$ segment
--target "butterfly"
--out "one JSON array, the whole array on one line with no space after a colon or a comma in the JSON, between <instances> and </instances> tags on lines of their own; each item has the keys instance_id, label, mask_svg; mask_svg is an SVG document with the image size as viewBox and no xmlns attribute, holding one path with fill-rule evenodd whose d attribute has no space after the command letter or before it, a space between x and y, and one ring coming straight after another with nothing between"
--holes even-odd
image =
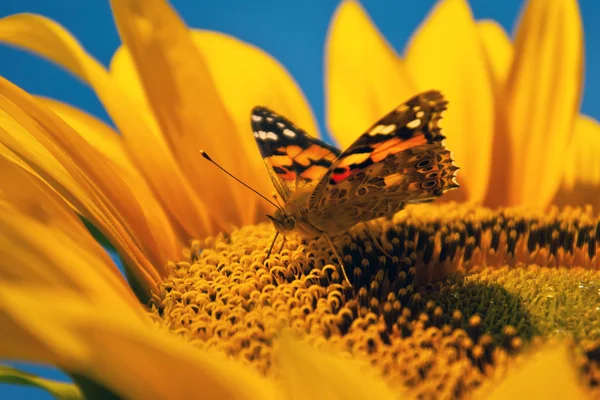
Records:
<instances>
[{"instance_id":1,"label":"butterfly","mask_svg":"<svg viewBox=\"0 0 600 400\"><path fill-rule=\"evenodd\" d=\"M251 114L251 124L258 147L276 191L284 202L270 218L278 234L286 235L294 232L305 238L323 236L328 240L341 265L341 259L331 240L331 236L343 232L359 223L394 215L408 204L430 202L447 191L459 187L455 177L458 167L454 165L450 151L444 145L444 137L438 124L448 103L439 91L432 90L418 94L400 105L374 124L344 151L311 136L284 117L262 106L254 107Z\"/></svg>"}]
</instances>

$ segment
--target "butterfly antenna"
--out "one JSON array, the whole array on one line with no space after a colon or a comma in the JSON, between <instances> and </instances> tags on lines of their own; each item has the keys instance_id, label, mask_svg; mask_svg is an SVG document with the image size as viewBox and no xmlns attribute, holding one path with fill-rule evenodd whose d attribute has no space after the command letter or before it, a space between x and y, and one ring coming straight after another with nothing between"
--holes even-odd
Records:
<instances>
[{"instance_id":1,"label":"butterfly antenna","mask_svg":"<svg viewBox=\"0 0 600 400\"><path fill-rule=\"evenodd\" d=\"M339 263L345 280L351 285L352 285L346 273L344 265L341 257L331 239L327 233L323 233L323 235L326 239L331 247Z\"/></svg>"},{"instance_id":2,"label":"butterfly antenna","mask_svg":"<svg viewBox=\"0 0 600 400\"><path fill-rule=\"evenodd\" d=\"M201 155L210 162L220 169L229 176L247 188L255 193L259 196L264 199L278 209L283 208L271 200L236 177L213 160L204 150L200 150Z\"/></svg>"}]
</instances>

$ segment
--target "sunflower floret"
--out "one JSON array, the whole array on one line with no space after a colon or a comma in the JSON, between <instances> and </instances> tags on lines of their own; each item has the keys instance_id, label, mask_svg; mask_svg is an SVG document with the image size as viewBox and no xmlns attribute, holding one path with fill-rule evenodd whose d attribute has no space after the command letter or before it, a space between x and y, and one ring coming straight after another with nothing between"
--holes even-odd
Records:
<instances>
[{"instance_id":1,"label":"sunflower floret","mask_svg":"<svg viewBox=\"0 0 600 400\"><path fill-rule=\"evenodd\" d=\"M600 276L597 253L598 221L589 209L554 209L547 213L518 209L491 210L473 206L446 205L412 207L392 219L373 222L369 225L390 256L382 254L364 229L356 228L334 239L344 255L344 262L353 284L349 285L341 278L334 254L325 239L302 241L295 237L288 237L282 251L265 260L275 230L266 223L247 227L191 244L186 261L169 264L170 276L162 282L151 303L151 315L161 324L199 347L215 349L248 363L265 375L277 375L278 369L272 358L273 344L282 330L287 328L306 337L313 346L328 345L355 357L368 360L394 388L409 388L414 395L452 397L470 393L499 367L505 368L512 358L531 345L552 337L571 337L578 347L581 358L579 364L592 388L598 386L598 351L600 340Z\"/></svg>"}]
</instances>

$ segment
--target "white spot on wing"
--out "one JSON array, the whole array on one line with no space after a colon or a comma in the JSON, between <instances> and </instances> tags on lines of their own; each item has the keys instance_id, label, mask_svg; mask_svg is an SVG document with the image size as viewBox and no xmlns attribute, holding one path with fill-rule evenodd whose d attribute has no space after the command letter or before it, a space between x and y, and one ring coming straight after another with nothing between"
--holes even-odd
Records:
<instances>
[{"instance_id":1,"label":"white spot on wing","mask_svg":"<svg viewBox=\"0 0 600 400\"><path fill-rule=\"evenodd\" d=\"M389 134L395 131L396 129L396 124L382 125L381 124L376 126L367 133L372 136L379 134Z\"/></svg>"},{"instance_id":2,"label":"white spot on wing","mask_svg":"<svg viewBox=\"0 0 600 400\"><path fill-rule=\"evenodd\" d=\"M252 114L252 120L256 122L258 122L262 120L262 117L259 115L254 114L253 116Z\"/></svg>"},{"instance_id":3,"label":"white spot on wing","mask_svg":"<svg viewBox=\"0 0 600 400\"><path fill-rule=\"evenodd\" d=\"M283 130L283 134L288 137L292 138L296 137L296 133L292 130L286 128L286 129Z\"/></svg>"},{"instance_id":4,"label":"white spot on wing","mask_svg":"<svg viewBox=\"0 0 600 400\"><path fill-rule=\"evenodd\" d=\"M267 132L266 135L265 139L268 140L278 141L278 137L275 133L271 132Z\"/></svg>"},{"instance_id":5,"label":"white spot on wing","mask_svg":"<svg viewBox=\"0 0 600 400\"><path fill-rule=\"evenodd\" d=\"M421 124L421 119L417 118L407 123L406 126L407 127L411 129L415 129L419 127Z\"/></svg>"},{"instance_id":6,"label":"white spot on wing","mask_svg":"<svg viewBox=\"0 0 600 400\"><path fill-rule=\"evenodd\" d=\"M255 137L262 140L269 140L276 141L278 140L278 136L274 133L272 132L258 131L254 133L254 135Z\"/></svg>"},{"instance_id":7,"label":"white spot on wing","mask_svg":"<svg viewBox=\"0 0 600 400\"><path fill-rule=\"evenodd\" d=\"M396 129L396 125L394 124L390 124L381 129L380 132L382 134L389 134L395 131Z\"/></svg>"}]
</instances>

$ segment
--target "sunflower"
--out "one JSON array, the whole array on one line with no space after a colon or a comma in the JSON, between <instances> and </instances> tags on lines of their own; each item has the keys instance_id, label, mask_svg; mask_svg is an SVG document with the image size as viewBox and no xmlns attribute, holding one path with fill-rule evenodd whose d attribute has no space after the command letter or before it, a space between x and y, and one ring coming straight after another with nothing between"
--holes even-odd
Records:
<instances>
[{"instance_id":1,"label":"sunflower","mask_svg":"<svg viewBox=\"0 0 600 400\"><path fill-rule=\"evenodd\" d=\"M257 103L274 108L311 132L318 132L311 111L291 76L263 51L221 33L189 30L170 6L162 0L114 1L111 6L124 45L117 51L108 70L88 55L68 32L43 16L22 14L0 19L0 40L42 55L62 66L93 88L118 130L69 105L31 95L0 77L0 318L1 356L7 358L55 365L70 374L74 384L51 382L8 367L0 369L2 381L34 385L66 398L118 396L128 398L381 398L479 395L503 397L528 390L544 390L553 395L582 393L598 387L600 335L598 317L600 221L588 207L542 210L556 190L539 183L540 198L532 199L516 190L500 204L525 203L535 207L492 209L466 204L415 207L374 225L391 257L378 253L370 238L357 229L335 239L350 270L352 287L341 279L328 243L289 238L281 252L266 259L274 228L259 221L268 206L203 162L197 150L204 149L235 175L264 194L272 190L248 127L248 111ZM391 93L368 81L382 76L350 68L368 68L363 62L349 62L357 50L343 47L343 39L356 44L398 85L393 101L410 96L423 85L436 85L425 68L410 81L403 75L410 65L393 54L355 2L343 2L332 23L328 48L329 122L336 138L343 146L362 130L366 111L377 113ZM444 70L474 79L454 80L454 86L439 85L456 105L457 120L449 119L446 130L464 165L469 200L499 199L481 187L496 172L493 141L511 130L495 128L500 91L490 74L504 71L507 54L475 44ZM554 39L579 41L569 62L581 63L579 22L575 2L557 1L547 10L541 0L532 0L524 13L511 64L516 80L536 55L517 56L519 48L539 47L551 55L558 44L532 33L539 26L561 28ZM476 29L464 1L442 0L412 41L414 61L426 56L420 47L443 56L442 28L455 29L465 43L480 43L488 28ZM585 140L569 140L573 127L562 104L551 105L552 132L549 149L571 142L575 159ZM127 281L85 226L93 226L112 244L124 262ZM359 94L371 87L369 107L359 107L342 93L344 73ZM514 99L548 99L505 79ZM470 127L482 134L474 142L455 135ZM579 182L580 166L565 164L573 186ZM578 89L566 84L560 100L579 98ZM529 144L506 142L528 157L534 153ZM514 169L503 168L506 187L514 187ZM476 143L484 147L473 160L463 154ZM469 118L464 112L470 103L483 108ZM456 97L462 84L468 93L469 104ZM582 138L597 125L586 119ZM502 37L489 21L490 37ZM547 167L548 161L536 153L537 162ZM468 24L457 24L456 16L463 16ZM485 75L493 84L482 86ZM585 182L595 184L593 174Z\"/></svg>"}]
</instances>

